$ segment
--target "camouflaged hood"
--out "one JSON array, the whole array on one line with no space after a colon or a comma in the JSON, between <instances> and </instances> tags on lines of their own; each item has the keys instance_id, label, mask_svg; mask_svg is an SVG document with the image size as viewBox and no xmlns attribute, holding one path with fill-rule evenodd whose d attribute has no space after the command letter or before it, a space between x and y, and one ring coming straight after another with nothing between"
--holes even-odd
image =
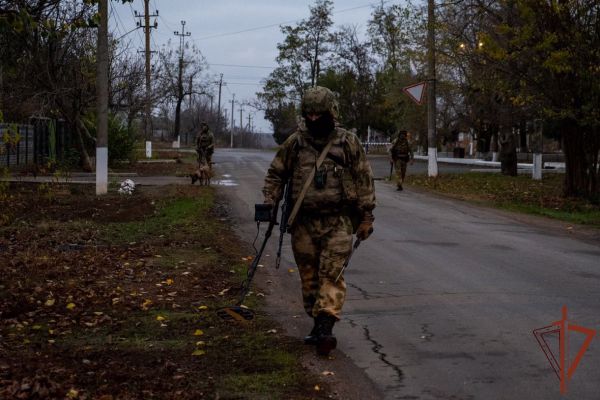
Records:
<instances>
[{"instance_id":1,"label":"camouflaged hood","mask_svg":"<svg viewBox=\"0 0 600 400\"><path fill-rule=\"evenodd\" d=\"M334 119L338 119L339 115L339 108L338 103L332 91L327 88L319 86L315 86L306 90L301 105L301 112L303 117L310 113L330 113Z\"/></svg>"}]
</instances>

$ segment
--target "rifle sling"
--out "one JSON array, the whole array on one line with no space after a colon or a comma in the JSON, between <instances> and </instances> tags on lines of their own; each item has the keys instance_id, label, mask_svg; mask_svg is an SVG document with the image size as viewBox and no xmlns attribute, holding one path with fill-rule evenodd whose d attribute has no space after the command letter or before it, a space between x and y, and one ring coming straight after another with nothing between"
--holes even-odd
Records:
<instances>
[{"instance_id":1,"label":"rifle sling","mask_svg":"<svg viewBox=\"0 0 600 400\"><path fill-rule=\"evenodd\" d=\"M333 139L330 140L322 151L319 157L316 162L315 167L311 171L308 176L298 197L290 214L287 225L291 227L299 210L302 203L303 199L307 192L311 183L314 178L316 171L320 167L327 155L333 143Z\"/></svg>"}]
</instances>

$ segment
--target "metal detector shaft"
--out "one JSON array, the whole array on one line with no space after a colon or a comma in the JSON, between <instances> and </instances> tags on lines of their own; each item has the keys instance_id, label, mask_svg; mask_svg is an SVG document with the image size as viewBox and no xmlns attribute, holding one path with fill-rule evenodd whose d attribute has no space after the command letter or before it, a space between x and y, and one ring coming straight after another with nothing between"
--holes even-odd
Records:
<instances>
[{"instance_id":1,"label":"metal detector shaft","mask_svg":"<svg viewBox=\"0 0 600 400\"><path fill-rule=\"evenodd\" d=\"M348 266L351 258L355 250L357 249L361 242L361 241L362 240L357 238L353 246L349 255L344 263L342 268L335 280L335 282L337 282L344 272L345 270Z\"/></svg>"},{"instance_id":2,"label":"metal detector shaft","mask_svg":"<svg viewBox=\"0 0 600 400\"><path fill-rule=\"evenodd\" d=\"M242 284L242 292L239 300L237 304L238 306L242 304L245 297L249 291L251 282L256 271L262 254L271 235L275 222L270 222L265 235L264 239L260 248L253 260L252 263L248 269L247 276L246 280Z\"/></svg>"},{"instance_id":3,"label":"metal detector shaft","mask_svg":"<svg viewBox=\"0 0 600 400\"><path fill-rule=\"evenodd\" d=\"M283 201L281 209L281 214L279 226L279 239L275 265L276 269L279 269L281 260L282 247L283 243L283 239L288 227L287 223L290 211L291 195L291 178L286 184L284 192Z\"/></svg>"}]
</instances>

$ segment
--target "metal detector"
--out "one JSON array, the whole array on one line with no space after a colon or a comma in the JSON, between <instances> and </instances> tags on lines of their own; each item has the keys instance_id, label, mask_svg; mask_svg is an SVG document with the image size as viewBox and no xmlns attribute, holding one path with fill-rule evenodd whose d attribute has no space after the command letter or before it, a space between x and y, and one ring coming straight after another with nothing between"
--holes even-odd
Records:
<instances>
[{"instance_id":1,"label":"metal detector","mask_svg":"<svg viewBox=\"0 0 600 400\"><path fill-rule=\"evenodd\" d=\"M251 282L255 274L261 257L272 232L276 219L271 213L277 211L277 206L271 209L271 207L263 204L255 204L255 221L257 221L257 228L261 222L269 222L269 224L261 246L248 269L246 279L242 282L241 289L241 294L238 302L234 305L221 308L216 311L218 316L225 320L231 321L235 320L240 322L252 320L255 314L253 310L243 305L243 302L250 289Z\"/></svg>"},{"instance_id":2,"label":"metal detector","mask_svg":"<svg viewBox=\"0 0 600 400\"><path fill-rule=\"evenodd\" d=\"M344 263L343 266L335 280L336 283L342 275L348 266L351 258L354 252L359 246L361 242L361 239L357 238L355 241L354 245L353 245L350 253Z\"/></svg>"}]
</instances>

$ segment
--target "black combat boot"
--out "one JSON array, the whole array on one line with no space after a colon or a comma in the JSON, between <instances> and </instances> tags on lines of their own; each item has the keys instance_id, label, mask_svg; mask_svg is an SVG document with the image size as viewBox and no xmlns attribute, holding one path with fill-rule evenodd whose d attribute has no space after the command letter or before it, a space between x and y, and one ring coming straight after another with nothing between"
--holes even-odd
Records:
<instances>
[{"instance_id":1,"label":"black combat boot","mask_svg":"<svg viewBox=\"0 0 600 400\"><path fill-rule=\"evenodd\" d=\"M317 320L318 319L314 318L314 323L313 327L311 331L308 335L304 337L304 344L309 345L316 345L318 340L318 327Z\"/></svg>"},{"instance_id":2,"label":"black combat boot","mask_svg":"<svg viewBox=\"0 0 600 400\"><path fill-rule=\"evenodd\" d=\"M317 354L323 356L327 356L332 350L336 348L337 342L336 337L332 334L332 330L334 325L337 320L336 318L330 315L326 314L319 314L316 319L318 333L316 347Z\"/></svg>"}]
</instances>

